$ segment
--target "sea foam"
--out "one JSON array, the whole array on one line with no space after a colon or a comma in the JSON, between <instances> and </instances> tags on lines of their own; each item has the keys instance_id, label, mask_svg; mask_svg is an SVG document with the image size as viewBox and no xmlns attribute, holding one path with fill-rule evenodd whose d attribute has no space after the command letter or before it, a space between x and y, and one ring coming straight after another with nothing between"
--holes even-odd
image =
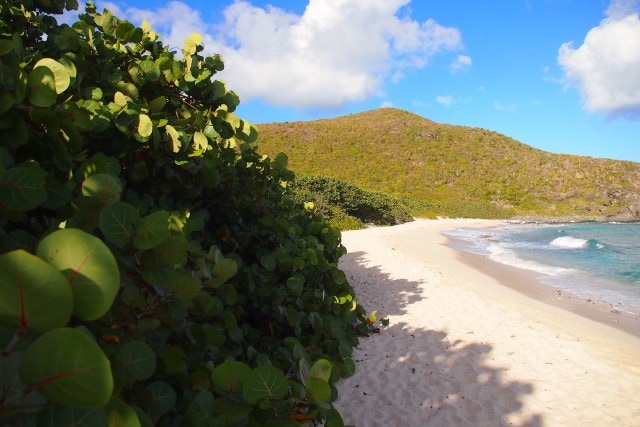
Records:
<instances>
[{"instance_id":1,"label":"sea foam","mask_svg":"<svg viewBox=\"0 0 640 427\"><path fill-rule=\"evenodd\" d=\"M550 245L558 247L573 249L578 249L586 247L588 244L588 240L583 239L570 236L563 236L557 238L550 242Z\"/></svg>"}]
</instances>

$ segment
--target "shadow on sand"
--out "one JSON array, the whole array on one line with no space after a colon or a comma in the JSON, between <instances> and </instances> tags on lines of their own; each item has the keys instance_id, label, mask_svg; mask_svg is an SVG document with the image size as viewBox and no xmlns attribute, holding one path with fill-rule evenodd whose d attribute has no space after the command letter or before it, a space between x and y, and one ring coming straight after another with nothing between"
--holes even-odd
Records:
<instances>
[{"instance_id":1,"label":"shadow on sand","mask_svg":"<svg viewBox=\"0 0 640 427\"><path fill-rule=\"evenodd\" d=\"M445 331L422 329L398 322L367 338L363 338L354 353L357 369L356 375L338 384L340 398L336 404L347 424L362 426L499 426L505 425L542 426L542 418L536 414L516 413L521 410L523 397L533 392L533 385L524 382L505 380L503 372L507 369L490 365L492 346L478 341L472 334L465 340L450 341ZM367 310L378 309L385 317L407 314L410 305L421 301L422 283L401 279L392 279L376 266L367 265L363 252L346 254L341 260L341 266L358 294L359 301ZM363 424L362 420L376 420Z\"/></svg>"}]
</instances>

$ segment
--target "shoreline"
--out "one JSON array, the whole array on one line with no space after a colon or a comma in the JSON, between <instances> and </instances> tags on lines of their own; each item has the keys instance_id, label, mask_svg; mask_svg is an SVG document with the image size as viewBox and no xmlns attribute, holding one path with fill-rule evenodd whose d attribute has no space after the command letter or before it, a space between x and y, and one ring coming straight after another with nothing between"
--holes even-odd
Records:
<instances>
[{"instance_id":1,"label":"shoreline","mask_svg":"<svg viewBox=\"0 0 640 427\"><path fill-rule=\"evenodd\" d=\"M516 283L527 289L527 271L503 265L496 266L493 261L455 249L441 231L462 227L484 228L506 223L492 220L418 220L403 225L344 232L343 242L348 251L339 264L358 293L358 301L369 311L378 310L378 318L388 318L391 324L369 338L362 338L353 355L357 367L355 375L338 383L339 399L335 404L347 424L362 426L489 426L512 425L544 426L567 425L640 425L640 337L545 301L554 299L543 293L539 300L505 284ZM569 303L563 292L563 303Z\"/></svg>"},{"instance_id":2,"label":"shoreline","mask_svg":"<svg viewBox=\"0 0 640 427\"><path fill-rule=\"evenodd\" d=\"M536 300L576 314L580 316L615 328L640 338L640 314L618 310L615 305L609 303L593 301L566 290L557 288L543 282L532 276L534 273L524 269L500 263L482 255L467 252L456 247L457 240L448 236L448 245L455 251L459 260L471 267L495 279L502 285L517 291Z\"/></svg>"}]
</instances>

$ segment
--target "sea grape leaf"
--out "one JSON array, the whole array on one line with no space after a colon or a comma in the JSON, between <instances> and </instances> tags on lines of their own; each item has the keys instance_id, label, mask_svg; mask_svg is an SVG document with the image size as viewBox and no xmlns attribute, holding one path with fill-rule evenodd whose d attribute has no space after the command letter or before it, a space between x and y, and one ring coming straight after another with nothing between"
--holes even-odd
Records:
<instances>
[{"instance_id":1,"label":"sea grape leaf","mask_svg":"<svg viewBox=\"0 0 640 427\"><path fill-rule=\"evenodd\" d=\"M55 90L57 94L61 94L69 87L70 83L70 77L69 72L65 66L59 62L53 59L49 58L41 58L34 66L34 71L40 68L44 68L50 71L54 78Z\"/></svg>"},{"instance_id":2,"label":"sea grape leaf","mask_svg":"<svg viewBox=\"0 0 640 427\"><path fill-rule=\"evenodd\" d=\"M207 137L201 132L197 131L193 133L193 149L196 150L204 150L208 148L209 144Z\"/></svg>"},{"instance_id":3,"label":"sea grape leaf","mask_svg":"<svg viewBox=\"0 0 640 427\"><path fill-rule=\"evenodd\" d=\"M173 154L174 153L178 153L180 150L182 142L181 142L179 133L178 132L174 127L170 125L165 125L165 129L171 141L171 146Z\"/></svg>"},{"instance_id":4,"label":"sea grape leaf","mask_svg":"<svg viewBox=\"0 0 640 427\"><path fill-rule=\"evenodd\" d=\"M331 388L328 382L320 379L311 377L307 381L305 388L307 393L307 397L315 401L322 402L326 402L330 400L331 394Z\"/></svg>"},{"instance_id":5,"label":"sea grape leaf","mask_svg":"<svg viewBox=\"0 0 640 427\"><path fill-rule=\"evenodd\" d=\"M169 264L176 265L183 265L187 262L188 243L186 237L181 234L167 234L159 244L153 247L153 251L159 259Z\"/></svg>"},{"instance_id":6,"label":"sea grape leaf","mask_svg":"<svg viewBox=\"0 0 640 427\"><path fill-rule=\"evenodd\" d=\"M168 227L168 223L170 216L169 212L163 211L156 211L142 218L137 228L134 243L136 248L142 250L150 249L157 245L169 234Z\"/></svg>"},{"instance_id":7,"label":"sea grape leaf","mask_svg":"<svg viewBox=\"0 0 640 427\"><path fill-rule=\"evenodd\" d=\"M223 284L237 273L237 264L234 259L228 258L222 258L216 262L212 270L214 277L206 282L206 286L217 287Z\"/></svg>"},{"instance_id":8,"label":"sea grape leaf","mask_svg":"<svg viewBox=\"0 0 640 427\"><path fill-rule=\"evenodd\" d=\"M139 120L137 129L139 134L144 138L147 138L151 136L153 129L153 125L151 120L148 115L144 114L139 114Z\"/></svg>"},{"instance_id":9,"label":"sea grape leaf","mask_svg":"<svg viewBox=\"0 0 640 427\"><path fill-rule=\"evenodd\" d=\"M40 205L46 198L45 181L42 174L38 171L30 167L19 166L5 170L0 181L0 204L4 205L7 209L20 212L30 210Z\"/></svg>"},{"instance_id":10,"label":"sea grape leaf","mask_svg":"<svg viewBox=\"0 0 640 427\"><path fill-rule=\"evenodd\" d=\"M126 404L121 400L117 398L113 398L108 404L105 409L107 417L108 427L141 427L141 424L137 414L133 407Z\"/></svg>"},{"instance_id":11,"label":"sea grape leaf","mask_svg":"<svg viewBox=\"0 0 640 427\"><path fill-rule=\"evenodd\" d=\"M213 403L213 410L216 415L213 424L215 426L231 426L246 425L246 418L253 410L253 406L244 402L233 399L218 397ZM283 427L277 421L269 424L269 426L278 427ZM288 427L300 426L299 424L292 424Z\"/></svg>"},{"instance_id":12,"label":"sea grape leaf","mask_svg":"<svg viewBox=\"0 0 640 427\"><path fill-rule=\"evenodd\" d=\"M165 382L159 381L155 381L148 385L147 388L151 395L153 403L154 413L158 415L163 415L173 410L177 399L176 393L170 385Z\"/></svg>"},{"instance_id":13,"label":"sea grape leaf","mask_svg":"<svg viewBox=\"0 0 640 427\"><path fill-rule=\"evenodd\" d=\"M347 378L353 375L354 375L356 369L355 364L355 362L350 357L346 357L348 358L345 358L340 366L340 371L342 379L343 378Z\"/></svg>"},{"instance_id":14,"label":"sea grape leaf","mask_svg":"<svg viewBox=\"0 0 640 427\"><path fill-rule=\"evenodd\" d=\"M197 50L197 46L201 44L202 42L202 36L198 33L193 33L185 40L184 45L184 49L188 55L193 55L195 54Z\"/></svg>"},{"instance_id":15,"label":"sea grape leaf","mask_svg":"<svg viewBox=\"0 0 640 427\"><path fill-rule=\"evenodd\" d=\"M54 105L57 99L56 83L54 73L47 67L34 68L28 75L27 86L28 97L30 102L35 106L45 108Z\"/></svg>"},{"instance_id":16,"label":"sea grape leaf","mask_svg":"<svg viewBox=\"0 0 640 427\"><path fill-rule=\"evenodd\" d=\"M152 113L159 112L163 110L166 104L167 100L165 96L158 96L158 97L149 102L148 105L149 111Z\"/></svg>"},{"instance_id":17,"label":"sea grape leaf","mask_svg":"<svg viewBox=\"0 0 640 427\"><path fill-rule=\"evenodd\" d=\"M118 178L110 174L102 173L98 173L92 175L85 179L82 185L82 195L89 197L94 197L101 201L104 204L115 202L120 200L120 195L122 191L122 187Z\"/></svg>"},{"instance_id":18,"label":"sea grape leaf","mask_svg":"<svg viewBox=\"0 0 640 427\"><path fill-rule=\"evenodd\" d=\"M139 341L133 341L127 343L121 347L117 354L117 359L121 364L127 377L133 380L140 381L148 379L152 375L156 368L156 355L152 348L146 343Z\"/></svg>"},{"instance_id":19,"label":"sea grape leaf","mask_svg":"<svg viewBox=\"0 0 640 427\"><path fill-rule=\"evenodd\" d=\"M331 362L325 359L318 359L311 367L309 374L310 378L316 378L323 381L328 382L331 376L331 372L332 366Z\"/></svg>"},{"instance_id":20,"label":"sea grape leaf","mask_svg":"<svg viewBox=\"0 0 640 427\"><path fill-rule=\"evenodd\" d=\"M0 320L18 332L21 328L23 333L32 330L39 333L64 326L70 319L73 307L73 296L66 277L50 264L40 258L20 249L0 255L0 277L2 277L2 286L0 286Z\"/></svg>"},{"instance_id":21,"label":"sea grape leaf","mask_svg":"<svg viewBox=\"0 0 640 427\"><path fill-rule=\"evenodd\" d=\"M201 289L201 285L199 281L192 277L190 273L183 270L173 275L169 281L169 286L172 294L178 298L187 301L189 301L197 297Z\"/></svg>"},{"instance_id":22,"label":"sea grape leaf","mask_svg":"<svg viewBox=\"0 0 640 427\"><path fill-rule=\"evenodd\" d=\"M332 408L327 411L326 418L325 427L344 427L345 425L343 420L339 412L339 411L334 408Z\"/></svg>"},{"instance_id":23,"label":"sea grape leaf","mask_svg":"<svg viewBox=\"0 0 640 427\"><path fill-rule=\"evenodd\" d=\"M2 56L10 52L14 49L14 45L12 40L7 39L3 39L1 40L0 41L0 56Z\"/></svg>"},{"instance_id":24,"label":"sea grape leaf","mask_svg":"<svg viewBox=\"0 0 640 427\"><path fill-rule=\"evenodd\" d=\"M272 366L265 365L255 368L246 378L243 385L243 395L248 402L256 404L266 400L275 400L283 398L286 394L288 389L286 378L282 371Z\"/></svg>"},{"instance_id":25,"label":"sea grape leaf","mask_svg":"<svg viewBox=\"0 0 640 427\"><path fill-rule=\"evenodd\" d=\"M160 71L158 67L154 61L144 60L138 64L145 78L149 81L155 81L159 79L160 75Z\"/></svg>"},{"instance_id":26,"label":"sea grape leaf","mask_svg":"<svg viewBox=\"0 0 640 427\"><path fill-rule=\"evenodd\" d=\"M66 204L71 199L71 192L65 184L55 179L51 176L48 176L45 181L46 198L42 205L45 209L57 209Z\"/></svg>"},{"instance_id":27,"label":"sea grape leaf","mask_svg":"<svg viewBox=\"0 0 640 427\"><path fill-rule=\"evenodd\" d=\"M107 205L100 211L99 226L102 232L105 236L107 240L117 245L122 247L133 241L135 234L135 228L141 219L137 209L132 205L118 201Z\"/></svg>"},{"instance_id":28,"label":"sea grape leaf","mask_svg":"<svg viewBox=\"0 0 640 427\"><path fill-rule=\"evenodd\" d=\"M63 229L54 232L43 239L38 246L37 251L38 256L51 264L65 276L71 286L74 301L73 314L83 320L94 320L100 317L108 311L114 300L120 286L120 275L118 266L113 255L105 244L98 238L79 229Z\"/></svg>"},{"instance_id":29,"label":"sea grape leaf","mask_svg":"<svg viewBox=\"0 0 640 427\"><path fill-rule=\"evenodd\" d=\"M237 361L227 361L215 367L212 373L212 380L215 386L228 393L242 392L245 379L250 375L252 370L247 364Z\"/></svg>"},{"instance_id":30,"label":"sea grape leaf","mask_svg":"<svg viewBox=\"0 0 640 427\"><path fill-rule=\"evenodd\" d=\"M113 379L109 361L95 341L82 331L70 328L58 328L47 332L33 342L24 353L19 372L21 380L26 384L35 387L51 401L62 404L84 409L93 409L105 406L111 397L113 389Z\"/></svg>"},{"instance_id":31,"label":"sea grape leaf","mask_svg":"<svg viewBox=\"0 0 640 427\"><path fill-rule=\"evenodd\" d=\"M295 274L295 275L289 278L286 283L287 288L292 296L298 296L302 295L304 283L305 280L303 276L299 274Z\"/></svg>"},{"instance_id":32,"label":"sea grape leaf","mask_svg":"<svg viewBox=\"0 0 640 427\"><path fill-rule=\"evenodd\" d=\"M190 403L186 413L186 418L188 425L195 427L207 427L212 426L213 416L213 408L214 398L212 393L208 391L201 391Z\"/></svg>"},{"instance_id":33,"label":"sea grape leaf","mask_svg":"<svg viewBox=\"0 0 640 427\"><path fill-rule=\"evenodd\" d=\"M273 255L271 254L266 254L261 256L260 261L261 265L268 271L270 272L275 270L276 266L276 261Z\"/></svg>"}]
</instances>

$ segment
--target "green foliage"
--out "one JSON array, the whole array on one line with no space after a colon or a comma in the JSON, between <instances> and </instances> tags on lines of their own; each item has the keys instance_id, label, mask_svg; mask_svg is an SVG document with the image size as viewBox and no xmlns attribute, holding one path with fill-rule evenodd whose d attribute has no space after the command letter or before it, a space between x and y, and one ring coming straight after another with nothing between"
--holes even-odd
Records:
<instances>
[{"instance_id":1,"label":"green foliage","mask_svg":"<svg viewBox=\"0 0 640 427\"><path fill-rule=\"evenodd\" d=\"M440 124L399 109L382 108L371 111L330 119L302 122L261 124L260 148L268 155L283 151L289 155L291 169L298 174L329 176L368 190L387 193L411 205L410 212L415 216L483 217L498 218L520 215L577 216L640 219L640 163L553 154L532 148L501 134L483 129Z\"/></svg>"},{"instance_id":2,"label":"green foliage","mask_svg":"<svg viewBox=\"0 0 640 427\"><path fill-rule=\"evenodd\" d=\"M323 213L328 221L345 221L347 217L356 218L355 227L344 228L348 223L344 222L342 229L360 228L365 224L370 223L378 225L391 225L413 220L406 207L398 200L384 193L363 190L348 182L326 176L302 175L296 177L291 186L295 199L302 203L307 202L312 202L317 210Z\"/></svg>"},{"instance_id":3,"label":"green foliage","mask_svg":"<svg viewBox=\"0 0 640 427\"><path fill-rule=\"evenodd\" d=\"M0 282L0 424L31 426L86 425L161 426L343 424L331 403L336 395L333 382L353 373L352 349L366 330L365 314L337 262L344 253L339 230L326 223L321 214L295 202L285 187L293 178L284 155L268 158L256 152L257 129L234 114L240 98L213 76L224 67L220 56L204 57L198 34L187 38L180 58L162 44L147 23L140 29L106 11L99 13L91 2L73 26L58 25L52 15L78 6L73 0L29 1L0 3Z\"/></svg>"}]
</instances>

